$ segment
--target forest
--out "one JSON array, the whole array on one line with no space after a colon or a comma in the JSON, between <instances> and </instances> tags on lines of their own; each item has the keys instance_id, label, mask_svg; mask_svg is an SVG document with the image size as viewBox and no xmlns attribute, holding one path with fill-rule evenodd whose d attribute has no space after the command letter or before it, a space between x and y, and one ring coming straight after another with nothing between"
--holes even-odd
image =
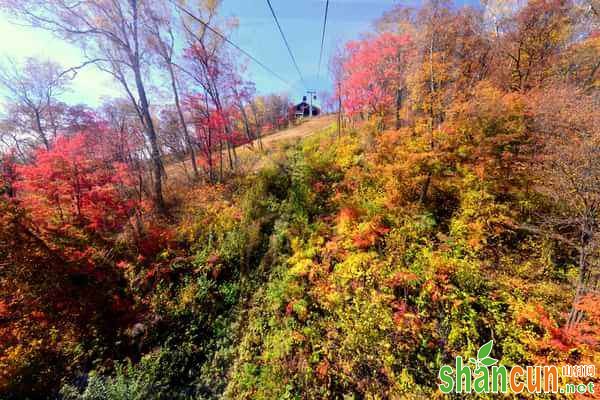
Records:
<instances>
[{"instance_id":1,"label":"forest","mask_svg":"<svg viewBox=\"0 0 600 400\"><path fill-rule=\"evenodd\" d=\"M0 61L0 398L9 400L242 399L400 399L473 398L477 395L444 396L438 389L440 366L476 356L481 345L494 340L492 356L504 365L600 365L600 0L488 0L472 6L441 0L425 0L412 7L399 2L373 22L371 31L337 47L326 68L333 87L323 103L323 126L295 140L266 141L277 132L309 125L296 119L289 93L260 94L246 75L247 61L227 39L240 22L221 13L220 0L0 0L0 10L18 23L47 31L81 49L87 61L69 68L52 61L34 58ZM74 77L93 65L109 75L122 97L109 98L97 107L63 101ZM600 398L597 391L570 395L491 394L483 398ZM560 380L585 384L598 382L598 376ZM165 83L157 95L156 80Z\"/></svg>"}]
</instances>

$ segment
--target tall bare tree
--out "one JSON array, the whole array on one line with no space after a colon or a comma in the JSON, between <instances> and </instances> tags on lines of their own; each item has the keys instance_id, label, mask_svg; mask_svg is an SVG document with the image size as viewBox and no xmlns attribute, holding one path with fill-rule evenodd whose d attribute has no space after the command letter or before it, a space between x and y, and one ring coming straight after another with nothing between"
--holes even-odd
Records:
<instances>
[{"instance_id":1,"label":"tall bare tree","mask_svg":"<svg viewBox=\"0 0 600 400\"><path fill-rule=\"evenodd\" d=\"M535 113L533 124L540 135L543 146L540 158L541 164L538 189L552 199L557 206L555 212L544 218L558 238L574 247L578 251L579 276L574 303L566 327L574 327L584 316L577 308L578 302L588 293L599 290L600 275L600 116L594 110L598 109L598 100L584 94L580 89L566 86L546 89L535 95L530 96L531 106Z\"/></svg>"},{"instance_id":2,"label":"tall bare tree","mask_svg":"<svg viewBox=\"0 0 600 400\"><path fill-rule=\"evenodd\" d=\"M8 107L13 115L8 117L12 122L13 129L19 130L26 135L28 131L33 132L38 139L48 150L51 146L52 137L56 135L57 129L57 115L56 110L59 105L58 97L68 89L69 79L61 73L63 69L58 63L32 58L28 58L20 65L9 59L0 67L0 85L4 90Z\"/></svg>"},{"instance_id":3,"label":"tall bare tree","mask_svg":"<svg viewBox=\"0 0 600 400\"><path fill-rule=\"evenodd\" d=\"M190 52L187 58L186 73L200 88L206 98L210 98L210 101L220 115L223 115L228 102L231 98L232 81L236 80L237 72L226 52L223 36L215 33L214 28L210 29L206 26L218 25L212 21L216 19L221 0L204 0L197 3L195 9L178 6ZM237 163L236 147L233 143L233 131L227 118L224 127L226 138L225 142L229 163L229 169L233 171ZM228 19L220 24L223 30L232 29L237 26L237 19ZM223 147L223 140L219 139L219 147Z\"/></svg>"},{"instance_id":4,"label":"tall bare tree","mask_svg":"<svg viewBox=\"0 0 600 400\"><path fill-rule=\"evenodd\" d=\"M154 7L150 12L150 16L147 27L147 34L146 39L151 50L153 50L158 57L160 62L167 70L174 101L175 107L190 157L195 180L199 178L199 173L196 158L196 153L188 126L182 107L180 93L180 83L177 77L175 58L176 28L178 22L177 15L167 3L160 6Z\"/></svg>"}]
</instances>

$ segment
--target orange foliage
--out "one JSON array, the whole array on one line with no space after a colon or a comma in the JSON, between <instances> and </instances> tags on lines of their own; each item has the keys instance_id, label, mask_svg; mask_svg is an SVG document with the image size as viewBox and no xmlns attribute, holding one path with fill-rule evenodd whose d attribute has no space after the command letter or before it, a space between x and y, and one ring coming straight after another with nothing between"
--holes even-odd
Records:
<instances>
[{"instance_id":1,"label":"orange foliage","mask_svg":"<svg viewBox=\"0 0 600 400\"><path fill-rule=\"evenodd\" d=\"M375 219L367 224L362 230L353 237L353 242L356 247L360 249L366 249L373 246L386 234L391 230L386 226L383 223L380 219Z\"/></svg>"}]
</instances>

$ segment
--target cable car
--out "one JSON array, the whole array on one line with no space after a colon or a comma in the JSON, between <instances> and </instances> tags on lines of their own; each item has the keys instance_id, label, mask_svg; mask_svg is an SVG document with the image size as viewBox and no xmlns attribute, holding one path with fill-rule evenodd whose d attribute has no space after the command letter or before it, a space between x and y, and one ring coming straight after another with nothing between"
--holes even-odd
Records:
<instances>
[{"instance_id":1,"label":"cable car","mask_svg":"<svg viewBox=\"0 0 600 400\"><path fill-rule=\"evenodd\" d=\"M295 115L297 118L306 117L310 117L310 112L311 106L307 100L307 96L303 96L302 102L294 106ZM318 116L321 112L320 108L313 104L312 107L312 116ZM313 98L316 99L316 96Z\"/></svg>"}]
</instances>

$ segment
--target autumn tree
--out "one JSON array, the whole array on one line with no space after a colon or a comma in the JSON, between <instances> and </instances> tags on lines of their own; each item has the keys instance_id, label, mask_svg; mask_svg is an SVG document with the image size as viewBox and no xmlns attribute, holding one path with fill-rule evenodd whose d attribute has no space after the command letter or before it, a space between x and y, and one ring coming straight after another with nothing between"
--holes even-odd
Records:
<instances>
[{"instance_id":1,"label":"autumn tree","mask_svg":"<svg viewBox=\"0 0 600 400\"><path fill-rule=\"evenodd\" d=\"M83 132L70 137L59 137L51 150L41 149L35 153L35 164L19 166L18 173L20 177L17 188L20 199L38 225L50 230L67 231L72 227L89 230L101 234L109 233L119 229L126 223L135 204L131 189L133 181L126 164L114 160L114 154L110 148L104 144L112 142L111 131L90 133Z\"/></svg>"},{"instance_id":2,"label":"autumn tree","mask_svg":"<svg viewBox=\"0 0 600 400\"><path fill-rule=\"evenodd\" d=\"M331 77L333 80L335 109L337 110L337 121L338 137L340 137L342 132L344 119L344 114L343 101L346 96L344 89L344 85L345 79L344 75L345 71L344 67L346 56L345 47L337 47L329 63L329 70Z\"/></svg>"},{"instance_id":3,"label":"autumn tree","mask_svg":"<svg viewBox=\"0 0 600 400\"><path fill-rule=\"evenodd\" d=\"M159 117L157 121L161 133L160 138L160 144L164 154L168 163L177 162L183 169L186 176L190 182L194 182L197 178L192 167L192 171L188 171L188 165L191 160L190 153L188 150L188 144L194 147L194 152L197 153L197 140L194 134L194 130L191 126L191 121L188 129L190 135L189 144L182 129L178 112L174 106L165 106L160 110ZM197 160L199 154L195 154L196 163L203 160ZM186 110L187 118L191 120L190 115ZM202 166L196 165L196 169Z\"/></svg>"},{"instance_id":4,"label":"autumn tree","mask_svg":"<svg viewBox=\"0 0 600 400\"><path fill-rule=\"evenodd\" d=\"M11 151L4 154L0 154L0 196L4 196L12 199L16 195L14 186L17 179L17 166L15 162L15 158L13 152Z\"/></svg>"},{"instance_id":5,"label":"autumn tree","mask_svg":"<svg viewBox=\"0 0 600 400\"><path fill-rule=\"evenodd\" d=\"M135 109L128 99L117 99L106 100L98 111L97 116L103 123L104 132L110 132L110 140L103 144L109 153L111 161L126 164L135 182L135 188L138 204L142 203L144 197L151 197L151 193L148 193L148 185L146 184L151 178L146 167L147 161L151 153L144 136L144 128Z\"/></svg>"},{"instance_id":6,"label":"autumn tree","mask_svg":"<svg viewBox=\"0 0 600 400\"><path fill-rule=\"evenodd\" d=\"M188 45L185 51L185 71L194 86L188 102L196 115L194 121L198 132L206 138L200 142L205 143L205 154L212 153L212 145L218 145L220 176L223 177L222 169L222 152L226 151L230 171L235 171L237 163L236 146L248 140L248 117L245 111L244 104L252 91L251 85L242 79L238 66L226 47L222 36L207 28L206 24L211 22L217 13L219 2L201 3L199 9L191 11L182 7L179 8L184 18L184 24ZM246 139L237 128L235 122L236 118L242 118L244 122L243 128L246 132ZM231 27L232 21L224 21L225 28ZM206 125L199 128L200 122Z\"/></svg>"},{"instance_id":7,"label":"autumn tree","mask_svg":"<svg viewBox=\"0 0 600 400\"><path fill-rule=\"evenodd\" d=\"M532 0L514 12L508 14L497 22L498 30L498 44L499 58L504 64L503 68L495 70L500 74L498 81L509 85L510 90L522 91L534 88L546 82L553 73L552 67L558 60L558 56L571 38L572 30L572 13L573 3L569 0Z\"/></svg>"},{"instance_id":8,"label":"autumn tree","mask_svg":"<svg viewBox=\"0 0 600 400\"><path fill-rule=\"evenodd\" d=\"M386 33L373 38L348 43L346 50L348 54L344 64L346 95L344 102L344 108L348 110L351 115L372 115L377 118L381 130L384 126L390 104L395 104L396 116L396 126L400 126L400 116L399 111L402 105L402 99L406 84L406 73L411 55L410 39L408 37Z\"/></svg>"},{"instance_id":9,"label":"autumn tree","mask_svg":"<svg viewBox=\"0 0 600 400\"><path fill-rule=\"evenodd\" d=\"M27 398L43 398L56 395L62 379L90 362L92 357L103 356L102 351L88 347L89 342L101 344L108 350L126 323L129 310L122 291L119 287L120 278L117 270L100 257L91 257L95 250L79 237L66 237L56 233L49 234L45 229L53 221L32 220L20 202L22 191L17 198L8 198L3 195L0 183L0 396L8 399ZM80 352L80 357L73 357L74 352ZM86 247L80 250L81 241ZM57 151L55 145L49 152ZM34 206L24 199L27 206Z\"/></svg>"},{"instance_id":10,"label":"autumn tree","mask_svg":"<svg viewBox=\"0 0 600 400\"><path fill-rule=\"evenodd\" d=\"M571 21L571 39L567 41L565 50L558 56L559 60L557 64L561 80L571 83L583 88L589 93L600 88L600 3L596 0L580 0L574 2L574 7L569 14Z\"/></svg>"},{"instance_id":11,"label":"autumn tree","mask_svg":"<svg viewBox=\"0 0 600 400\"><path fill-rule=\"evenodd\" d=\"M597 290L600 278L600 267L598 263L600 248L600 159L600 119L597 112L598 100L573 87L560 86L531 95L531 106L534 111L535 128L543 145L539 158L542 167L538 174L539 183L538 190L553 200L556 205L556 210L544 218L567 246L574 247L578 254L579 277L572 309L566 327L571 328L583 320L583 313L577 311L577 304L587 295Z\"/></svg>"},{"instance_id":12,"label":"autumn tree","mask_svg":"<svg viewBox=\"0 0 600 400\"><path fill-rule=\"evenodd\" d=\"M234 144L235 139L232 125L228 115L232 110L235 93L233 92L235 73L231 64L223 60L217 52L217 49L208 49L204 42L198 42L189 47L186 54L193 79L200 89L200 96L204 96L207 105L209 109L214 109L214 113L208 109L209 114L214 116L217 120L216 125L222 127L224 134L219 137L220 146L225 145L229 162L229 169L234 170L237 156Z\"/></svg>"},{"instance_id":13,"label":"autumn tree","mask_svg":"<svg viewBox=\"0 0 600 400\"><path fill-rule=\"evenodd\" d=\"M9 114L4 121L12 125L12 129L18 131L23 135L29 135L33 133L44 146L49 150L52 140L57 134L60 110L59 98L69 87L69 79L63 73L63 68L57 63L28 57L20 66L11 60L7 60L0 68L0 84L5 90Z\"/></svg>"},{"instance_id":14,"label":"autumn tree","mask_svg":"<svg viewBox=\"0 0 600 400\"><path fill-rule=\"evenodd\" d=\"M177 114L179 125L185 141L190 157L195 180L199 178L199 174L196 157L196 152L193 140L189 131L188 122L185 117L180 94L181 79L178 77L181 72L177 67L176 60L176 51L175 46L177 33L184 33L176 31L180 23L180 18L178 13L168 4L158 4L149 11L148 23L145 40L148 42L148 47L155 52L158 57L160 63L167 71L175 108Z\"/></svg>"},{"instance_id":15,"label":"autumn tree","mask_svg":"<svg viewBox=\"0 0 600 400\"><path fill-rule=\"evenodd\" d=\"M251 143L258 138L258 132L253 129L251 125L248 109L248 107L255 92L255 88L252 83L243 81L241 72L232 76L233 80L231 87L232 95L232 100L237 110L239 118L238 118L236 130L244 132L247 140Z\"/></svg>"},{"instance_id":16,"label":"autumn tree","mask_svg":"<svg viewBox=\"0 0 600 400\"><path fill-rule=\"evenodd\" d=\"M261 128L267 131L278 130L288 126L291 101L287 95L274 94L266 95L257 100L261 101L263 114L261 120L262 121Z\"/></svg>"},{"instance_id":17,"label":"autumn tree","mask_svg":"<svg viewBox=\"0 0 600 400\"><path fill-rule=\"evenodd\" d=\"M22 125L18 123L15 117L15 108L11 107L7 107L8 115L6 118L0 119L0 146L5 149L12 149L18 158L22 160L27 160L31 149L36 147L37 142L34 137L26 135L21 129Z\"/></svg>"},{"instance_id":18,"label":"autumn tree","mask_svg":"<svg viewBox=\"0 0 600 400\"><path fill-rule=\"evenodd\" d=\"M492 43L486 28L483 11L468 7L458 9L445 1L434 0L425 2L419 9L398 5L376 22L376 28L384 34L410 35L412 53L405 75L406 88L396 100L397 105L403 105L398 100L405 99L410 106L414 132L423 139L422 148L423 156L421 169L424 173L420 198L425 203L436 170L439 170L439 144L437 138L441 133L447 111L455 100L462 101L476 95L478 83L488 78L493 59Z\"/></svg>"},{"instance_id":19,"label":"autumn tree","mask_svg":"<svg viewBox=\"0 0 600 400\"><path fill-rule=\"evenodd\" d=\"M84 131L92 131L99 130L102 122L95 110L89 106L82 104L77 104L72 106L66 106L62 112L60 131L63 134L68 136Z\"/></svg>"},{"instance_id":20,"label":"autumn tree","mask_svg":"<svg viewBox=\"0 0 600 400\"><path fill-rule=\"evenodd\" d=\"M287 94L274 94L249 96L246 100L246 114L252 133L252 137L258 140L259 146L262 150L262 135L272 131L287 127L291 121L290 110L292 106L291 100Z\"/></svg>"},{"instance_id":21,"label":"autumn tree","mask_svg":"<svg viewBox=\"0 0 600 400\"><path fill-rule=\"evenodd\" d=\"M89 57L81 67L94 63L101 69L111 74L120 84L135 108L144 128L151 150L151 158L153 169L153 194L158 210L165 211L162 188L163 169L157 135L150 109L150 103L147 91L147 45L143 39L144 27L150 25L149 16L154 3L136 0L102 1L90 1L82 2L66 0L52 1L22 1L4 0L0 3L5 10L37 27L46 29L81 47Z\"/></svg>"}]
</instances>

